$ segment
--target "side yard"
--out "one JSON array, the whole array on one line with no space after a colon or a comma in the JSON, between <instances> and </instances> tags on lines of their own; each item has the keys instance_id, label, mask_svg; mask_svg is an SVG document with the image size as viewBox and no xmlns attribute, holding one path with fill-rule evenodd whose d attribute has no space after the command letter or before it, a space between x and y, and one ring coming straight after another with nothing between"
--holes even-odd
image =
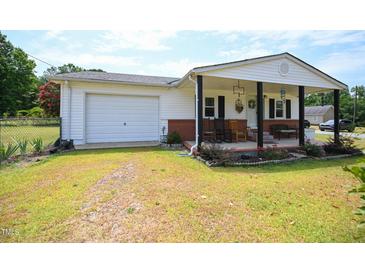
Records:
<instances>
[{"instance_id":1,"label":"side yard","mask_svg":"<svg viewBox=\"0 0 365 274\"><path fill-rule=\"evenodd\" d=\"M0 227L3 232L0 236L0 242L182 242L364 242L365 238L357 229L358 219L352 212L359 205L359 198L347 193L357 182L351 174L342 170L342 166L355 164L360 160L364 160L365 156L329 161L312 160L289 164L244 168L210 168L192 158L176 156L179 152L166 151L156 148L137 148L81 151L52 156L45 160L31 164L13 165L0 169Z\"/></svg>"}]
</instances>

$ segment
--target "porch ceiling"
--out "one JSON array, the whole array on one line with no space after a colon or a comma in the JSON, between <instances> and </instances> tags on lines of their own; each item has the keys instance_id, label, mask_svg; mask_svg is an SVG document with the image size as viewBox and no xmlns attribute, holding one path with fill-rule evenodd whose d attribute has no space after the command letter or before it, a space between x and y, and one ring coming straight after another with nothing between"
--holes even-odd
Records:
<instances>
[{"instance_id":1,"label":"porch ceiling","mask_svg":"<svg viewBox=\"0 0 365 274\"><path fill-rule=\"evenodd\" d=\"M204 76L203 85L203 89L219 90L228 91L232 91L233 85L237 85L238 79L234 79L218 77L208 76ZM288 93L297 94L298 92L298 86L296 85L283 84L273 83L264 82L264 93L277 92L283 87L287 90ZM244 80L239 80L241 86L245 87L245 90L248 92L253 91L251 92L256 93L256 81ZM334 89L328 89L317 87L305 87L305 94L315 93L322 92L320 93L332 92ZM181 86L184 88L195 88L194 84L188 80Z\"/></svg>"}]
</instances>

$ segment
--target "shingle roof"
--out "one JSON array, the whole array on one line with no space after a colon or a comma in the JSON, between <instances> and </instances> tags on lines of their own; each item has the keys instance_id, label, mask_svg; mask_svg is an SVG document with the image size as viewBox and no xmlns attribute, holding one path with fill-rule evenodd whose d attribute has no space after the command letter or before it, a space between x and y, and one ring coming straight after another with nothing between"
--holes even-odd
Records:
<instances>
[{"instance_id":1,"label":"shingle roof","mask_svg":"<svg viewBox=\"0 0 365 274\"><path fill-rule=\"evenodd\" d=\"M130 74L112 73L103 72L85 71L80 72L68 73L59 74L49 77L49 79L54 80L84 80L97 81L131 83L141 84L156 85L169 85L169 83L179 80L180 78L169 77L151 76Z\"/></svg>"},{"instance_id":2,"label":"shingle roof","mask_svg":"<svg viewBox=\"0 0 365 274\"><path fill-rule=\"evenodd\" d=\"M323 106L315 106L305 107L305 115L321 115L326 114L329 110L333 109L333 106L331 105L327 105Z\"/></svg>"}]
</instances>

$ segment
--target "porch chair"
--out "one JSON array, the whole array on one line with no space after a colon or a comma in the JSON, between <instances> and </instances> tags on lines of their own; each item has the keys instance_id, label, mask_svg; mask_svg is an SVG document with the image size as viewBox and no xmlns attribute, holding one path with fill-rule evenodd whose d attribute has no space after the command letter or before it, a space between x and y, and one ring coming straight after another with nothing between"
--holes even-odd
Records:
<instances>
[{"instance_id":1,"label":"porch chair","mask_svg":"<svg viewBox=\"0 0 365 274\"><path fill-rule=\"evenodd\" d=\"M206 123L203 123L203 141L210 142L215 142L216 140L216 132L215 134L214 124L212 120L209 119L204 122Z\"/></svg>"},{"instance_id":2,"label":"porch chair","mask_svg":"<svg viewBox=\"0 0 365 274\"><path fill-rule=\"evenodd\" d=\"M230 120L229 123L229 129L231 130L232 134L232 141L235 142L239 142L241 139L241 141L246 142L247 140L247 130L245 129L239 129L237 121L233 120Z\"/></svg>"},{"instance_id":3,"label":"porch chair","mask_svg":"<svg viewBox=\"0 0 365 274\"><path fill-rule=\"evenodd\" d=\"M218 142L222 142L226 140L226 134L225 123L224 119L220 118L216 118L215 120L214 118L214 123L215 133L216 141Z\"/></svg>"}]
</instances>

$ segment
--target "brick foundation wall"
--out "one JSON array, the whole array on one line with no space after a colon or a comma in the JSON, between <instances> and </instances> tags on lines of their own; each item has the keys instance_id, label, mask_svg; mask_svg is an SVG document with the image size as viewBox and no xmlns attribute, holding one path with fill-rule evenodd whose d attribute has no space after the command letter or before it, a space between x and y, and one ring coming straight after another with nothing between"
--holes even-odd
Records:
<instances>
[{"instance_id":1,"label":"brick foundation wall","mask_svg":"<svg viewBox=\"0 0 365 274\"><path fill-rule=\"evenodd\" d=\"M168 120L168 133L171 133L175 131L179 133L182 138L183 141L191 141L195 140L195 120L193 119L189 119L185 120ZM229 120L233 120L237 121L238 128L241 129L245 129L247 126L247 120L233 119L229 119L225 120L225 127L228 128L229 122ZM209 121L209 119L204 119L203 122L203 131L209 128L209 122L212 128L213 126L214 128L214 120Z\"/></svg>"},{"instance_id":2,"label":"brick foundation wall","mask_svg":"<svg viewBox=\"0 0 365 274\"><path fill-rule=\"evenodd\" d=\"M192 120L168 120L168 133L171 133L175 131L179 133L183 141L190 141L195 140L195 120L191 119Z\"/></svg>"}]
</instances>

